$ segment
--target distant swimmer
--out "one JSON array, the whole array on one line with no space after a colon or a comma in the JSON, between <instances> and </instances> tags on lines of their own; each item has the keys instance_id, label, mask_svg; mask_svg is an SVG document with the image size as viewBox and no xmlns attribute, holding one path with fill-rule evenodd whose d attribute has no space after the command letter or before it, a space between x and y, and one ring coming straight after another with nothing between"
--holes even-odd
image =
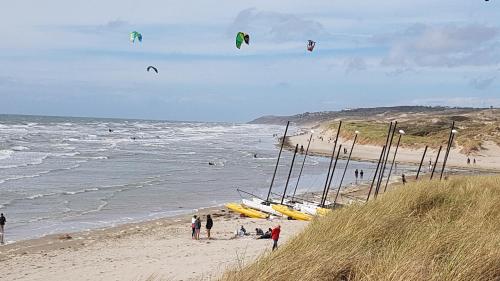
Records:
<instances>
[{"instance_id":1,"label":"distant swimmer","mask_svg":"<svg viewBox=\"0 0 500 281\"><path fill-rule=\"evenodd\" d=\"M108 129L108 130L110 133L114 131L112 129Z\"/></svg>"},{"instance_id":2,"label":"distant swimmer","mask_svg":"<svg viewBox=\"0 0 500 281\"><path fill-rule=\"evenodd\" d=\"M253 155L254 158L257 158L257 154L255 152Z\"/></svg>"},{"instance_id":3,"label":"distant swimmer","mask_svg":"<svg viewBox=\"0 0 500 281\"><path fill-rule=\"evenodd\" d=\"M208 162L209 165L214 166L215 166L215 163L213 162Z\"/></svg>"}]
</instances>

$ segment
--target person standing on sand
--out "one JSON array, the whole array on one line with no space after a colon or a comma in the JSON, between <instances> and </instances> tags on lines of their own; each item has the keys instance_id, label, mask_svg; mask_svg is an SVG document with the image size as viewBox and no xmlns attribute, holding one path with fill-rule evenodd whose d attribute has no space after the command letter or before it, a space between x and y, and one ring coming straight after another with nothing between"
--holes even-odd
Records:
<instances>
[{"instance_id":1,"label":"person standing on sand","mask_svg":"<svg viewBox=\"0 0 500 281\"><path fill-rule=\"evenodd\" d=\"M357 185L359 171L358 170L357 168L354 173L355 175L355 179Z\"/></svg>"},{"instance_id":2,"label":"person standing on sand","mask_svg":"<svg viewBox=\"0 0 500 281\"><path fill-rule=\"evenodd\" d=\"M210 214L208 215L207 216L207 220L206 224L207 234L208 239L211 239L211 235L210 233L211 229L213 226L213 221Z\"/></svg>"},{"instance_id":3,"label":"person standing on sand","mask_svg":"<svg viewBox=\"0 0 500 281\"><path fill-rule=\"evenodd\" d=\"M407 181L406 180L405 174L402 174L402 181L403 185L405 185Z\"/></svg>"},{"instance_id":4,"label":"person standing on sand","mask_svg":"<svg viewBox=\"0 0 500 281\"><path fill-rule=\"evenodd\" d=\"M195 239L195 225L197 217L195 214L192 218L191 222L192 232L192 239Z\"/></svg>"},{"instance_id":5,"label":"person standing on sand","mask_svg":"<svg viewBox=\"0 0 500 281\"><path fill-rule=\"evenodd\" d=\"M271 237L273 241L273 245L272 250L273 251L278 248L278 243L280 232L280 225L277 225L273 230L272 228Z\"/></svg>"},{"instance_id":6,"label":"person standing on sand","mask_svg":"<svg viewBox=\"0 0 500 281\"><path fill-rule=\"evenodd\" d=\"M3 213L1 213L0 216L0 244L4 244L4 229L6 221L6 219Z\"/></svg>"},{"instance_id":7,"label":"person standing on sand","mask_svg":"<svg viewBox=\"0 0 500 281\"><path fill-rule=\"evenodd\" d=\"M360 179L363 180L363 176L364 174L363 170L360 170Z\"/></svg>"},{"instance_id":8,"label":"person standing on sand","mask_svg":"<svg viewBox=\"0 0 500 281\"><path fill-rule=\"evenodd\" d=\"M195 240L200 240L200 233L201 225L201 221L200 217L198 217L195 222Z\"/></svg>"}]
</instances>

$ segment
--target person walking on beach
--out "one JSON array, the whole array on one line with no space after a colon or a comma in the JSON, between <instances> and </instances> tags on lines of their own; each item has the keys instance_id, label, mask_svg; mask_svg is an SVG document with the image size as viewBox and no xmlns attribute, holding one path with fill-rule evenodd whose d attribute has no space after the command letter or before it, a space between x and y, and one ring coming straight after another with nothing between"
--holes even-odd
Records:
<instances>
[{"instance_id":1,"label":"person walking on beach","mask_svg":"<svg viewBox=\"0 0 500 281\"><path fill-rule=\"evenodd\" d=\"M402 181L403 185L405 185L407 181L406 180L405 174L402 174Z\"/></svg>"},{"instance_id":2,"label":"person walking on beach","mask_svg":"<svg viewBox=\"0 0 500 281\"><path fill-rule=\"evenodd\" d=\"M471 163L469 156L467 159L467 164L470 165L470 161Z\"/></svg>"},{"instance_id":3,"label":"person walking on beach","mask_svg":"<svg viewBox=\"0 0 500 281\"><path fill-rule=\"evenodd\" d=\"M357 184L359 172L357 168L354 173L355 175L355 180L356 184Z\"/></svg>"},{"instance_id":4,"label":"person walking on beach","mask_svg":"<svg viewBox=\"0 0 500 281\"><path fill-rule=\"evenodd\" d=\"M210 233L211 229L213 226L213 221L210 214L208 215L207 216L207 220L206 224L207 234L208 239L211 239L211 235Z\"/></svg>"},{"instance_id":5,"label":"person walking on beach","mask_svg":"<svg viewBox=\"0 0 500 281\"><path fill-rule=\"evenodd\" d=\"M198 217L195 222L195 240L200 240L200 233L201 225L201 221L200 217Z\"/></svg>"},{"instance_id":6,"label":"person walking on beach","mask_svg":"<svg viewBox=\"0 0 500 281\"><path fill-rule=\"evenodd\" d=\"M195 214L192 218L191 222L192 232L192 239L195 239L195 225L197 217Z\"/></svg>"},{"instance_id":7,"label":"person walking on beach","mask_svg":"<svg viewBox=\"0 0 500 281\"><path fill-rule=\"evenodd\" d=\"M272 249L273 251L278 248L278 243L280 232L280 225L277 225L273 230L272 228L271 237L273 241L273 245Z\"/></svg>"},{"instance_id":8,"label":"person walking on beach","mask_svg":"<svg viewBox=\"0 0 500 281\"><path fill-rule=\"evenodd\" d=\"M6 221L6 219L3 213L1 213L0 216L0 244L4 244L4 229Z\"/></svg>"},{"instance_id":9,"label":"person walking on beach","mask_svg":"<svg viewBox=\"0 0 500 281\"><path fill-rule=\"evenodd\" d=\"M364 174L363 170L360 170L360 179L363 180L363 176Z\"/></svg>"}]
</instances>

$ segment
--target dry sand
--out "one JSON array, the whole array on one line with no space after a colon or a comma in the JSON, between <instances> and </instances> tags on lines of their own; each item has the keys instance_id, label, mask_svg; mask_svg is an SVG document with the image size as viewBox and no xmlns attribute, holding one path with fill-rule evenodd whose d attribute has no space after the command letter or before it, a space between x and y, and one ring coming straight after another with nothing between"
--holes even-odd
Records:
<instances>
[{"instance_id":1,"label":"dry sand","mask_svg":"<svg viewBox=\"0 0 500 281\"><path fill-rule=\"evenodd\" d=\"M212 213L221 215L214 217L213 240L207 240L205 229L202 229L202 241L191 240L190 215L186 216L125 225L117 227L70 234L71 239L65 239L63 235L24 241L0 247L1 280L146 280L152 276L159 280L208 280L216 278L228 268L233 268L252 261L257 257L270 251L272 245L271 240L256 240L253 236L234 238L234 231L242 225L249 231L254 232L256 227L265 229L281 223L282 229L280 244L296 234L306 226L306 222L275 219L274 221L245 218L241 218L234 214L219 209L200 210L200 214Z\"/></svg>"},{"instance_id":2,"label":"dry sand","mask_svg":"<svg viewBox=\"0 0 500 281\"><path fill-rule=\"evenodd\" d=\"M470 156L471 164L467 165L467 155L460 153L458 148L452 148L447 161L447 167L451 167L500 171L500 147L492 142L485 142L483 149L476 155ZM309 150L311 154L330 156L332 152L334 141L327 141L331 136L333 140L335 136L320 134L316 134L311 143ZM352 155L353 159L369 161L378 161L382 148L380 146L356 144ZM419 164L425 148L413 149L399 147L396 159L397 163L404 163ZM301 134L303 135L292 136L288 138L289 143L294 145L298 143L300 148L302 144L306 149L310 134ZM438 151L433 149L429 149L426 154L422 169L425 170L429 165L429 158L434 162ZM349 149L352 144L352 140L345 140L340 137L338 142ZM444 156L444 152L446 147L443 147L439 157L438 166L440 169ZM394 152L396 140L394 140L394 145L391 151ZM474 157L476 160L476 165L472 164ZM323 141L317 137L323 136Z\"/></svg>"}]
</instances>

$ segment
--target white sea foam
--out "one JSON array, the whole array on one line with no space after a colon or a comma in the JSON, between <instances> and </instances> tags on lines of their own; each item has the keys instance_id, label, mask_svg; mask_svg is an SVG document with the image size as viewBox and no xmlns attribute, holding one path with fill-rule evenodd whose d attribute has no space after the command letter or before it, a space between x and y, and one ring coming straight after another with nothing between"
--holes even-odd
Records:
<instances>
[{"instance_id":1,"label":"white sea foam","mask_svg":"<svg viewBox=\"0 0 500 281\"><path fill-rule=\"evenodd\" d=\"M10 148L14 151L18 151L29 150L29 148L24 146L15 146Z\"/></svg>"}]
</instances>

